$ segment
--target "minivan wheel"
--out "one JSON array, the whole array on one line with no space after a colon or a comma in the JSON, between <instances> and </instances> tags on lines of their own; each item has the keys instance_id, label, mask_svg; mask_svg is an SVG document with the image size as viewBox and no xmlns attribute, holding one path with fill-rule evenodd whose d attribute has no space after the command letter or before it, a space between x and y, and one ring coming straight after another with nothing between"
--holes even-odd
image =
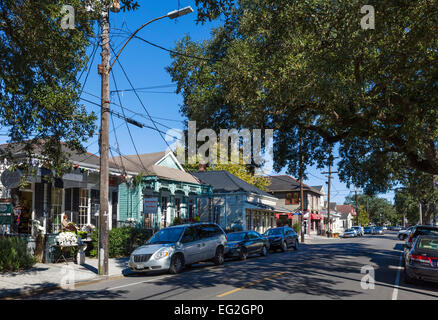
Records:
<instances>
[{"instance_id":1,"label":"minivan wheel","mask_svg":"<svg viewBox=\"0 0 438 320\"><path fill-rule=\"evenodd\" d=\"M295 251L298 250L299 244L298 240L297 239L295 240L294 249Z\"/></svg>"},{"instance_id":2,"label":"minivan wheel","mask_svg":"<svg viewBox=\"0 0 438 320\"><path fill-rule=\"evenodd\" d=\"M214 258L213 261L215 264L216 265L222 265L224 262L224 249L223 247L219 247L216 249L216 253Z\"/></svg>"},{"instance_id":3,"label":"minivan wheel","mask_svg":"<svg viewBox=\"0 0 438 320\"><path fill-rule=\"evenodd\" d=\"M265 245L264 245L261 250L261 255L263 256L267 256L268 255L268 251Z\"/></svg>"},{"instance_id":4,"label":"minivan wheel","mask_svg":"<svg viewBox=\"0 0 438 320\"><path fill-rule=\"evenodd\" d=\"M175 255L174 255L171 260L169 271L172 274L177 274L181 272L183 270L184 266L184 262L182 256L179 254Z\"/></svg>"},{"instance_id":5,"label":"minivan wheel","mask_svg":"<svg viewBox=\"0 0 438 320\"><path fill-rule=\"evenodd\" d=\"M246 248L242 248L240 252L240 257L239 255L240 260L246 260L248 256L248 253Z\"/></svg>"},{"instance_id":6,"label":"minivan wheel","mask_svg":"<svg viewBox=\"0 0 438 320\"><path fill-rule=\"evenodd\" d=\"M282 245L281 246L281 251L283 252L287 251L287 247L288 249L286 241L283 241Z\"/></svg>"}]
</instances>

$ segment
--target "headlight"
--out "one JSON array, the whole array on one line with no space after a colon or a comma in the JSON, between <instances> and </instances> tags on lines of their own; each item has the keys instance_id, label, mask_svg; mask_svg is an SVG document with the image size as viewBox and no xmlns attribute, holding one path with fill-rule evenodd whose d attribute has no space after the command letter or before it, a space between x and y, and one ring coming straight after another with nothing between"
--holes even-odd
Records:
<instances>
[{"instance_id":1,"label":"headlight","mask_svg":"<svg viewBox=\"0 0 438 320\"><path fill-rule=\"evenodd\" d=\"M170 248L164 248L166 249L162 249L158 251L154 254L154 258L158 260L159 259L160 259L164 258L168 256L172 253L172 249Z\"/></svg>"}]
</instances>

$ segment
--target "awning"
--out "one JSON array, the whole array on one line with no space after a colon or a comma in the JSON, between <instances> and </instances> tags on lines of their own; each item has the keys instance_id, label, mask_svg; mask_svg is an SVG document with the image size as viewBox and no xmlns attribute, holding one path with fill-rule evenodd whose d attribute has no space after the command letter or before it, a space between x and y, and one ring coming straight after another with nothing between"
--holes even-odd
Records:
<instances>
[{"instance_id":1,"label":"awning","mask_svg":"<svg viewBox=\"0 0 438 320\"><path fill-rule=\"evenodd\" d=\"M321 214L313 214L312 212L311 217L311 219L314 220L321 220L323 218Z\"/></svg>"},{"instance_id":2,"label":"awning","mask_svg":"<svg viewBox=\"0 0 438 320\"><path fill-rule=\"evenodd\" d=\"M280 219L280 216L286 216L288 220L289 219L293 219L294 214L292 213L276 213L276 218L279 219Z\"/></svg>"}]
</instances>

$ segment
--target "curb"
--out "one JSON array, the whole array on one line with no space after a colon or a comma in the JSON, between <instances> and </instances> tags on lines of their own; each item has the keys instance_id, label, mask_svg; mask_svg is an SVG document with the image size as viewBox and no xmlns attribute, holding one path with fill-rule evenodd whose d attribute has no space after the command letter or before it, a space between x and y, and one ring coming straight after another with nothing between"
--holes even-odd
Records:
<instances>
[{"instance_id":1,"label":"curb","mask_svg":"<svg viewBox=\"0 0 438 320\"><path fill-rule=\"evenodd\" d=\"M38 294L45 293L58 290L64 290L61 285L56 284L52 285L49 285L45 287L41 288L29 289L20 289L20 291L2 296L0 296L0 300L14 300L21 297L30 297ZM74 287L78 287L92 284L97 283L108 280L113 280L125 277L124 275L118 275L100 276L98 275L92 278L79 281L74 283Z\"/></svg>"}]
</instances>

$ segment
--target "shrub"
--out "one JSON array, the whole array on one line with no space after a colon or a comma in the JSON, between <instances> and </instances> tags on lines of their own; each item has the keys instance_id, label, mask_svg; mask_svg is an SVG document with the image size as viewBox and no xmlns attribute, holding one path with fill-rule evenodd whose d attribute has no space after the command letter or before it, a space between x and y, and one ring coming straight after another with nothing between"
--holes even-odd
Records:
<instances>
[{"instance_id":1,"label":"shrub","mask_svg":"<svg viewBox=\"0 0 438 320\"><path fill-rule=\"evenodd\" d=\"M0 272L9 271L18 271L31 268L36 262L36 258L29 254L27 248L27 244L26 240L19 237L0 237Z\"/></svg>"},{"instance_id":2,"label":"shrub","mask_svg":"<svg viewBox=\"0 0 438 320\"><path fill-rule=\"evenodd\" d=\"M133 250L137 247L143 245L152 235L151 231L147 229L128 227L121 227L110 230L109 235L109 239L108 243L109 249L109 257L114 258L126 256L130 255ZM96 229L91 235L93 248L90 251L90 256L95 257L97 256L98 244L98 233Z\"/></svg>"},{"instance_id":3,"label":"shrub","mask_svg":"<svg viewBox=\"0 0 438 320\"><path fill-rule=\"evenodd\" d=\"M172 224L175 225L179 225L183 223L182 219L179 217L174 217L173 222Z\"/></svg>"},{"instance_id":4,"label":"shrub","mask_svg":"<svg viewBox=\"0 0 438 320\"><path fill-rule=\"evenodd\" d=\"M87 239L88 235L88 232L86 231L77 231L77 235L82 239Z\"/></svg>"},{"instance_id":5,"label":"shrub","mask_svg":"<svg viewBox=\"0 0 438 320\"><path fill-rule=\"evenodd\" d=\"M300 234L301 230L300 228L300 224L301 223L297 222L295 223L294 223L293 227L292 227L295 232L299 234Z\"/></svg>"}]
</instances>

